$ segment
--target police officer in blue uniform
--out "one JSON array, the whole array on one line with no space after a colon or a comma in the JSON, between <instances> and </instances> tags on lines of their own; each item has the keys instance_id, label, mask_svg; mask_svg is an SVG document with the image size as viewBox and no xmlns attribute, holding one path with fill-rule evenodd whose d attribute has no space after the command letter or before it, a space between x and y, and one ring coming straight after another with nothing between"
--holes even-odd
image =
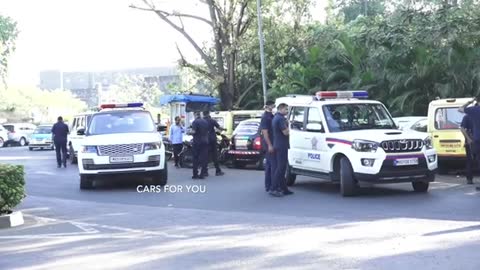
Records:
<instances>
[{"instance_id":1,"label":"police officer in blue uniform","mask_svg":"<svg viewBox=\"0 0 480 270\"><path fill-rule=\"evenodd\" d=\"M275 106L274 102L270 101L267 101L265 107L265 111L261 119L260 127L262 135L262 147L265 154L265 164L264 168L265 176L265 188L266 192L270 192L271 182L272 184L272 178L274 174L275 170L275 163L273 141L273 137L272 122L274 117L272 112Z\"/></svg>"},{"instance_id":2,"label":"police officer in blue uniform","mask_svg":"<svg viewBox=\"0 0 480 270\"><path fill-rule=\"evenodd\" d=\"M478 159L480 156L480 106L475 106L467 107L472 103L480 101L480 99L477 97L468 102L459 108L459 111L466 114L470 119L472 124L472 141L470 150L473 155L474 159L474 163L478 163ZM476 187L476 190L480 191L480 187Z\"/></svg>"},{"instance_id":3,"label":"police officer in blue uniform","mask_svg":"<svg viewBox=\"0 0 480 270\"><path fill-rule=\"evenodd\" d=\"M67 137L69 133L69 129L67 125L63 122L63 118L61 116L57 118L57 123L54 124L52 128L52 133L53 141L55 146L57 163L57 167L60 168L62 164L66 169L67 149Z\"/></svg>"},{"instance_id":4,"label":"police officer in blue uniform","mask_svg":"<svg viewBox=\"0 0 480 270\"><path fill-rule=\"evenodd\" d=\"M208 134L209 139L208 146L208 154L209 158L207 158L207 161L205 165L204 171L206 171L207 173L203 176L208 176L208 161L211 158L214 165L216 169L216 176L219 176L224 175L219 165L217 154L218 145L217 142L216 129L221 130L226 130L220 126L216 120L211 118L209 111L204 111L203 114L203 119L207 120L208 125L209 135Z\"/></svg>"},{"instance_id":5,"label":"police officer in blue uniform","mask_svg":"<svg viewBox=\"0 0 480 270\"><path fill-rule=\"evenodd\" d=\"M280 197L284 195L289 195L294 193L289 190L286 185L286 181L285 176L288 163L289 135L289 126L286 117L288 113L288 105L284 103L280 103L277 108L277 112L274 117L272 121L273 137L273 143L275 155L275 171L272 183L270 190L270 194L276 197Z\"/></svg>"},{"instance_id":6,"label":"police officer in blue uniform","mask_svg":"<svg viewBox=\"0 0 480 270\"><path fill-rule=\"evenodd\" d=\"M473 170L475 166L475 163L476 157L474 157L472 152L473 136L472 132L473 130L473 125L471 117L467 114L465 114L462 120L461 127L461 131L463 134L465 138L465 142L466 158L466 172L467 184L473 184Z\"/></svg>"},{"instance_id":7,"label":"police officer in blue uniform","mask_svg":"<svg viewBox=\"0 0 480 270\"><path fill-rule=\"evenodd\" d=\"M189 133L193 135L193 143L192 147L193 155L193 174L192 179L204 179L204 176L208 174L205 170L207 165L206 164L208 161L208 122L204 119L201 118L200 112L195 112L195 119L192 123L192 131ZM203 169L200 175L197 172L199 168Z\"/></svg>"}]
</instances>

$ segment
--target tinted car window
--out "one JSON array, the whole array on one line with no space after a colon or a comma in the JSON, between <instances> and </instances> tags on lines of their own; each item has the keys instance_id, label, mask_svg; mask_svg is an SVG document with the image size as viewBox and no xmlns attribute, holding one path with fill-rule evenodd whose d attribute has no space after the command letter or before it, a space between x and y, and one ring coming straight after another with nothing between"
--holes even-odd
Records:
<instances>
[{"instance_id":1,"label":"tinted car window","mask_svg":"<svg viewBox=\"0 0 480 270\"><path fill-rule=\"evenodd\" d=\"M292 129L303 130L304 128L305 107L294 107L292 111L291 118L291 125Z\"/></svg>"},{"instance_id":2,"label":"tinted car window","mask_svg":"<svg viewBox=\"0 0 480 270\"><path fill-rule=\"evenodd\" d=\"M15 127L12 125L4 125L4 126L8 131L13 132L15 131Z\"/></svg>"},{"instance_id":3,"label":"tinted car window","mask_svg":"<svg viewBox=\"0 0 480 270\"><path fill-rule=\"evenodd\" d=\"M240 123L234 131L234 134L249 135L253 135L258 133L259 131L260 123L258 122L242 122L244 123Z\"/></svg>"}]
</instances>

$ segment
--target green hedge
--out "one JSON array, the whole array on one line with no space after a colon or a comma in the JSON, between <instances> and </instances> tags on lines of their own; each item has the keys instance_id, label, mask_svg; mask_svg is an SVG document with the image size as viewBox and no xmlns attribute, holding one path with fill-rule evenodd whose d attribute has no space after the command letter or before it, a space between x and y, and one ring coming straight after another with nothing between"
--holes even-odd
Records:
<instances>
[{"instance_id":1,"label":"green hedge","mask_svg":"<svg viewBox=\"0 0 480 270\"><path fill-rule=\"evenodd\" d=\"M19 204L25 196L25 192L24 167L19 165L0 164L0 215L7 213Z\"/></svg>"}]
</instances>

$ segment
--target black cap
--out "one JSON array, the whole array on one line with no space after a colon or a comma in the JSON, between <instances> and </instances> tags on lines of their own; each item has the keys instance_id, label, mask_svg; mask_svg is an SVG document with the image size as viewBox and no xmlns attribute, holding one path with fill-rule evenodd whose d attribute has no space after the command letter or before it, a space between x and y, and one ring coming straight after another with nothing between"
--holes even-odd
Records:
<instances>
[{"instance_id":1,"label":"black cap","mask_svg":"<svg viewBox=\"0 0 480 270\"><path fill-rule=\"evenodd\" d=\"M270 100L266 102L266 105L269 106L276 104L272 101Z\"/></svg>"}]
</instances>

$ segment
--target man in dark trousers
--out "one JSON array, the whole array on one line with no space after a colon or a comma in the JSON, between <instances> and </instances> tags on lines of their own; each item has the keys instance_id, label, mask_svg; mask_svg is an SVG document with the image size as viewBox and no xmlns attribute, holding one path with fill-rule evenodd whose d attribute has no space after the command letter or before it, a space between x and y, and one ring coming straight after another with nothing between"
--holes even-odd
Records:
<instances>
[{"instance_id":1,"label":"man in dark trousers","mask_svg":"<svg viewBox=\"0 0 480 270\"><path fill-rule=\"evenodd\" d=\"M55 145L57 164L58 168L60 168L62 164L66 169L67 149L67 137L69 133L69 129L67 125L63 122L63 118L61 116L57 118L57 123L54 124L52 128L52 133L53 141Z\"/></svg>"},{"instance_id":2,"label":"man in dark trousers","mask_svg":"<svg viewBox=\"0 0 480 270\"><path fill-rule=\"evenodd\" d=\"M471 120L472 126L472 139L473 143L470 144L471 146L470 150L474 157L476 157L475 162L478 163L478 157L480 157L480 106L475 106L467 107L471 104L478 101L478 97L468 102L458 109L459 111L466 114ZM476 187L476 190L480 191L480 187ZM477 165L479 164L474 164Z\"/></svg>"},{"instance_id":3,"label":"man in dark trousers","mask_svg":"<svg viewBox=\"0 0 480 270\"><path fill-rule=\"evenodd\" d=\"M216 169L216 176L220 176L225 174L221 171L218 160L217 153L218 144L217 143L216 129L221 130L227 130L219 126L217 121L211 118L209 111L204 111L203 114L203 119L207 121L208 125L209 138L208 145L208 156L207 161L205 164L204 172L205 170L206 174L202 176L208 176L208 161L211 157L212 162L213 162Z\"/></svg>"},{"instance_id":4,"label":"man in dark trousers","mask_svg":"<svg viewBox=\"0 0 480 270\"><path fill-rule=\"evenodd\" d=\"M271 182L272 184L272 178L274 174L275 170L275 163L273 141L273 137L272 122L274 117L272 112L275 106L274 102L270 101L267 101L265 107L265 111L263 115L261 120L260 127L262 135L262 147L265 154L265 160L266 160L264 168L265 176L265 188L266 192L270 192Z\"/></svg>"},{"instance_id":5,"label":"man in dark trousers","mask_svg":"<svg viewBox=\"0 0 480 270\"><path fill-rule=\"evenodd\" d=\"M284 103L280 103L277 108L277 112L274 117L272 121L273 139L274 140L273 144L275 155L275 171L270 190L270 194L276 197L280 197L284 195L289 195L294 193L289 190L286 185L286 181L285 176L288 163L289 135L289 126L286 117L288 114L288 105Z\"/></svg>"},{"instance_id":6,"label":"man in dark trousers","mask_svg":"<svg viewBox=\"0 0 480 270\"><path fill-rule=\"evenodd\" d=\"M192 147L193 155L193 174L192 179L204 179L204 176L208 173L204 170L206 169L206 164L208 161L208 122L201 118L200 112L195 112L195 119L192 123L192 129L190 134L194 135L193 136L193 143ZM200 175L197 172L199 168L203 169Z\"/></svg>"},{"instance_id":7,"label":"man in dark trousers","mask_svg":"<svg viewBox=\"0 0 480 270\"><path fill-rule=\"evenodd\" d=\"M473 130L473 125L471 117L467 114L465 114L462 120L461 127L461 131L465 138L465 142L466 158L466 172L467 184L473 184L473 169L476 167L475 164L476 157L474 157L472 152L473 136L472 132Z\"/></svg>"}]
</instances>

